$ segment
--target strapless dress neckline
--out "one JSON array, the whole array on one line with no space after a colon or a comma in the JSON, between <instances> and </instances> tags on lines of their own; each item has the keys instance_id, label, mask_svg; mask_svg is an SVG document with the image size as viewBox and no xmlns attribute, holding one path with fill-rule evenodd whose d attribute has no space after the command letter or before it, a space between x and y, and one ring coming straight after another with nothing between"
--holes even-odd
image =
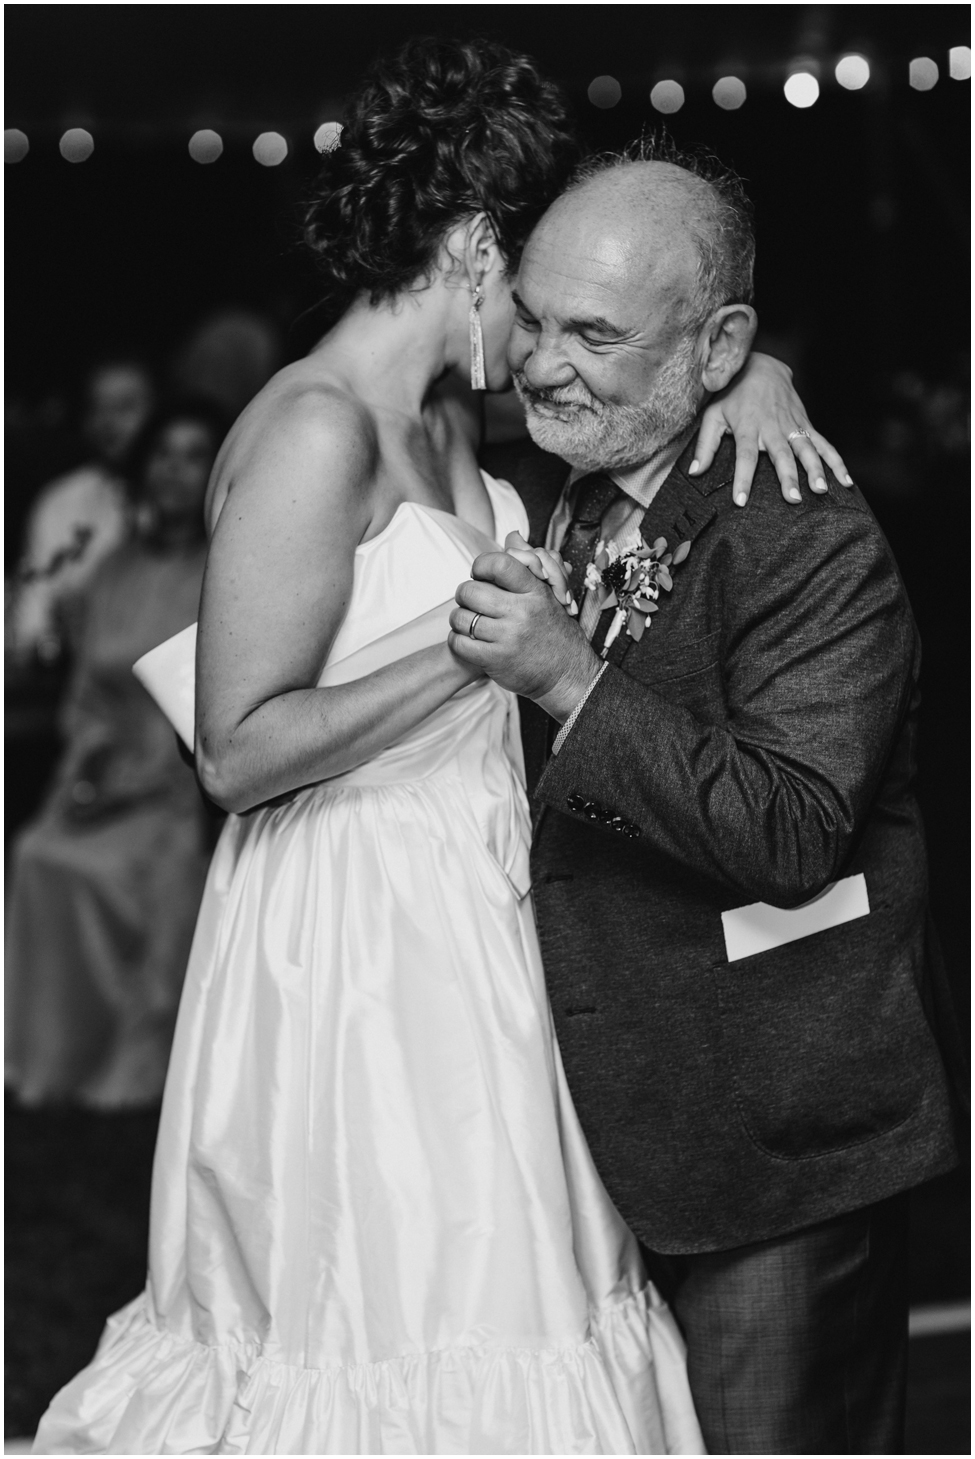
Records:
<instances>
[{"instance_id":1,"label":"strapless dress neckline","mask_svg":"<svg viewBox=\"0 0 975 1459\"><path fill-rule=\"evenodd\" d=\"M486 545L497 546L501 545L497 539L497 518L495 522L495 537L490 536L458 514L410 499L405 499L398 504L388 522L376 535L357 544L355 551L360 553L381 543L391 534L398 524L398 518L411 510L430 515L434 518L441 518L477 534Z\"/></svg>"}]
</instances>

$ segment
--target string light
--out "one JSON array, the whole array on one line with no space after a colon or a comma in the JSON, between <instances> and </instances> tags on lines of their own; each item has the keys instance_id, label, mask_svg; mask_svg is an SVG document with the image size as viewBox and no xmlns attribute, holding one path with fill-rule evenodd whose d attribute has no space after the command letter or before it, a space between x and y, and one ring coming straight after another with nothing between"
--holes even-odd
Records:
<instances>
[{"instance_id":1,"label":"string light","mask_svg":"<svg viewBox=\"0 0 975 1459\"><path fill-rule=\"evenodd\" d=\"M71 163L79 163L84 161L92 155L94 148L94 139L88 131L82 128L71 128L64 133L60 140L59 149L62 156Z\"/></svg>"},{"instance_id":2,"label":"string light","mask_svg":"<svg viewBox=\"0 0 975 1459\"><path fill-rule=\"evenodd\" d=\"M194 161L202 165L210 164L216 161L222 154L224 147L222 139L218 133L209 129L202 129L195 132L190 139L188 145L189 154Z\"/></svg>"},{"instance_id":3,"label":"string light","mask_svg":"<svg viewBox=\"0 0 975 1459\"><path fill-rule=\"evenodd\" d=\"M927 91L931 89L937 84L939 77L939 69L937 65L931 58L921 57L911 61L909 67L909 80L911 88L921 91Z\"/></svg>"},{"instance_id":4,"label":"string light","mask_svg":"<svg viewBox=\"0 0 975 1459\"><path fill-rule=\"evenodd\" d=\"M746 99L747 93L745 85L739 78L732 76L719 78L712 90L712 98L718 106L725 110L735 110L741 107Z\"/></svg>"},{"instance_id":5,"label":"string light","mask_svg":"<svg viewBox=\"0 0 975 1459\"><path fill-rule=\"evenodd\" d=\"M870 68L866 58L858 54L850 54L842 57L838 62L835 69L835 76L837 81L845 90L858 90L863 88L867 83L870 77Z\"/></svg>"},{"instance_id":6,"label":"string light","mask_svg":"<svg viewBox=\"0 0 975 1459\"><path fill-rule=\"evenodd\" d=\"M669 79L658 82L652 89L650 93L650 100L654 109L664 114L673 114L680 110L684 103L685 97L683 88L678 82Z\"/></svg>"},{"instance_id":7,"label":"string light","mask_svg":"<svg viewBox=\"0 0 975 1459\"><path fill-rule=\"evenodd\" d=\"M784 85L784 93L790 104L801 109L811 107L817 100L819 96L819 84L815 76L806 71L798 71L789 76Z\"/></svg>"},{"instance_id":8,"label":"string light","mask_svg":"<svg viewBox=\"0 0 975 1459\"><path fill-rule=\"evenodd\" d=\"M959 80L968 80L971 76L971 49L967 46L960 46L949 49L949 74L952 79Z\"/></svg>"},{"instance_id":9,"label":"string light","mask_svg":"<svg viewBox=\"0 0 975 1459\"><path fill-rule=\"evenodd\" d=\"M784 82L785 99L797 109L808 109L818 101L821 86L813 70L797 69ZM863 89L871 79L871 65L864 55L850 52L837 59L834 71L836 82L848 92ZM255 160L265 168L280 165L289 155L289 145L285 137L276 131L261 132L252 145ZM95 139L86 128L74 127L65 131L58 144L62 158L76 165L93 156ZM203 166L214 162L224 153L224 141L216 131L204 128L193 133L187 146L192 159ZM712 87L713 102L725 112L741 108L749 95L745 84L738 76L721 76ZM686 99L683 86L673 78L656 82L650 93L651 106L661 114L674 114L682 108ZM590 82L587 92L590 103L601 110L615 107L622 99L622 88L615 76L599 75ZM940 67L930 56L919 56L909 61L908 76L911 89L924 92L932 90L940 80ZM4 131L4 161L11 165L26 159L31 147L26 133L15 127ZM948 49L948 76L961 82L971 78L971 47L955 46ZM342 123L327 120L314 130L315 149L325 154L340 145Z\"/></svg>"},{"instance_id":10,"label":"string light","mask_svg":"<svg viewBox=\"0 0 975 1459\"><path fill-rule=\"evenodd\" d=\"M618 81L610 75L602 75L596 77L589 85L587 93L589 101L595 106L601 109L608 109L614 107L621 100L622 89Z\"/></svg>"},{"instance_id":11,"label":"string light","mask_svg":"<svg viewBox=\"0 0 975 1459\"><path fill-rule=\"evenodd\" d=\"M27 135L19 129L14 128L4 130L4 157L5 163L16 163L21 161L27 156L29 149L29 141Z\"/></svg>"},{"instance_id":12,"label":"string light","mask_svg":"<svg viewBox=\"0 0 975 1459\"><path fill-rule=\"evenodd\" d=\"M327 121L319 126L314 134L314 143L316 150L322 153L327 153L337 148L340 144L343 129L342 124L335 121Z\"/></svg>"},{"instance_id":13,"label":"string light","mask_svg":"<svg viewBox=\"0 0 975 1459\"><path fill-rule=\"evenodd\" d=\"M288 144L284 137L276 132L264 132L259 135L255 141L252 149L254 157L262 166L269 167L279 165L288 156Z\"/></svg>"}]
</instances>

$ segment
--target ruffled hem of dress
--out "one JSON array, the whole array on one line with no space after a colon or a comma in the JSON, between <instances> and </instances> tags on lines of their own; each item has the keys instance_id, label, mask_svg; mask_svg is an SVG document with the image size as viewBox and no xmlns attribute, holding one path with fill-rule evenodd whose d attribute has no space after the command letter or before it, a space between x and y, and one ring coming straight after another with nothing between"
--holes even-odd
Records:
<instances>
[{"instance_id":1,"label":"ruffled hem of dress","mask_svg":"<svg viewBox=\"0 0 975 1459\"><path fill-rule=\"evenodd\" d=\"M589 1340L576 1346L546 1349L459 1347L359 1365L301 1369L264 1356L259 1344L209 1346L176 1337L154 1324L144 1294L110 1319L94 1360L56 1396L42 1421L32 1452L54 1454L558 1454L705 1453L686 1380L683 1345L670 1311L649 1286L592 1315Z\"/></svg>"}]
</instances>

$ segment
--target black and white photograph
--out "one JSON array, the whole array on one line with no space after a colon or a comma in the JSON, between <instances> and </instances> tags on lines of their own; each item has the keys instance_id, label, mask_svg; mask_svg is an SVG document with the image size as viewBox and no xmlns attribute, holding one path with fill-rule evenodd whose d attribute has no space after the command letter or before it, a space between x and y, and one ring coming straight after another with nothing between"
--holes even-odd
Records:
<instances>
[{"instance_id":1,"label":"black and white photograph","mask_svg":"<svg viewBox=\"0 0 975 1459\"><path fill-rule=\"evenodd\" d=\"M5 701L6 1453L160 1455L970 1454L970 6L956 5L54 5L6 4Z\"/></svg>"}]
</instances>

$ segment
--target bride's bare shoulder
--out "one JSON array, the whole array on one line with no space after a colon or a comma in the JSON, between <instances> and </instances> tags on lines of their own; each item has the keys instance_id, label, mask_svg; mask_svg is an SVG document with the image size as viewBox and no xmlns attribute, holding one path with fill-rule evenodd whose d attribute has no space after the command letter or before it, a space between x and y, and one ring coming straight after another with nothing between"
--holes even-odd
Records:
<instances>
[{"instance_id":1,"label":"bride's bare shoulder","mask_svg":"<svg viewBox=\"0 0 975 1459\"><path fill-rule=\"evenodd\" d=\"M217 458L208 491L206 512L211 530L229 495L249 498L288 489L293 497L307 492L332 503L348 492L360 496L375 476L378 459L378 440L374 416L365 404L347 391L339 380L303 359L278 371L241 413L230 431Z\"/></svg>"}]
</instances>

